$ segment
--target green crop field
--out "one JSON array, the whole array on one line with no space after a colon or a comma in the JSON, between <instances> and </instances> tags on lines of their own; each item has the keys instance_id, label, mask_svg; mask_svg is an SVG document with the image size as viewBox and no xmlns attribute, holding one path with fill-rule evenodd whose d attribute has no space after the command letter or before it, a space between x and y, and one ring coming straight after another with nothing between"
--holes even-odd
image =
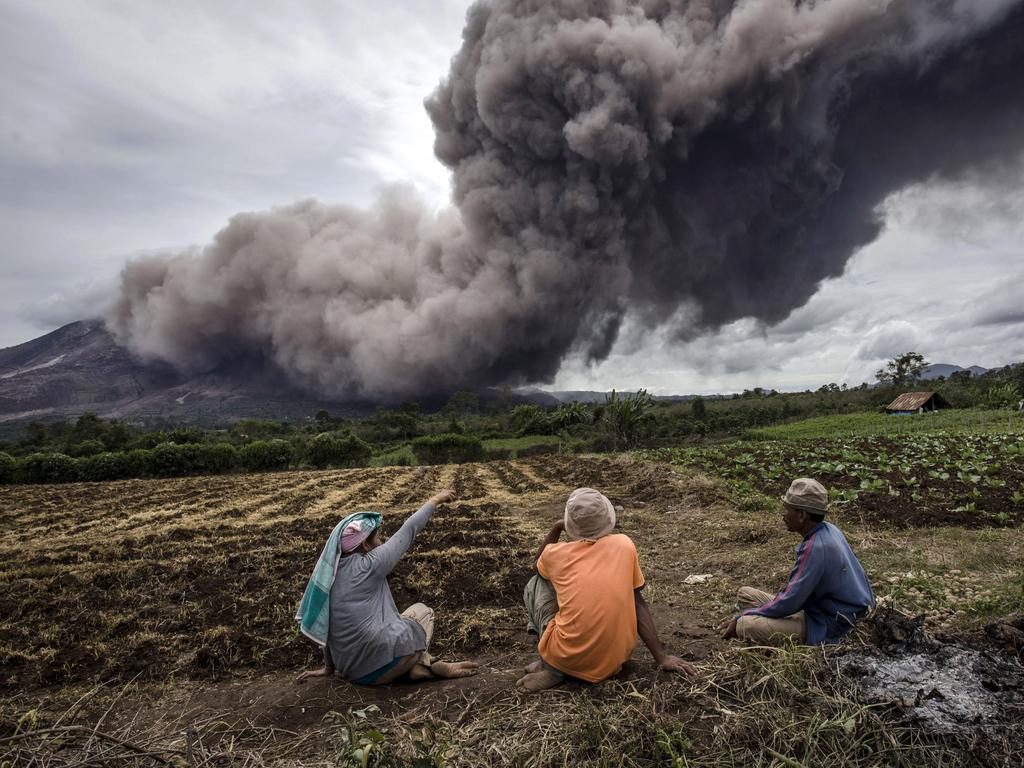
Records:
<instances>
[{"instance_id":1,"label":"green crop field","mask_svg":"<svg viewBox=\"0 0 1024 768\"><path fill-rule=\"evenodd\" d=\"M940 433L965 434L996 434L1005 433L1024 434L1024 413L1004 410L951 409L937 412L906 416L899 416L878 412L866 412L825 416L750 430L745 435L748 439L795 440L814 438L885 436Z\"/></svg>"},{"instance_id":2,"label":"green crop field","mask_svg":"<svg viewBox=\"0 0 1024 768\"><path fill-rule=\"evenodd\" d=\"M764 507L780 496L794 477L811 475L829 487L832 504L848 516L900 525L958 525L969 527L1019 525L1024 518L1024 416L1016 413L972 410L899 417L870 413L823 417L752 431L746 439L642 452L643 456L715 475L729 482L742 506Z\"/></svg>"}]
</instances>

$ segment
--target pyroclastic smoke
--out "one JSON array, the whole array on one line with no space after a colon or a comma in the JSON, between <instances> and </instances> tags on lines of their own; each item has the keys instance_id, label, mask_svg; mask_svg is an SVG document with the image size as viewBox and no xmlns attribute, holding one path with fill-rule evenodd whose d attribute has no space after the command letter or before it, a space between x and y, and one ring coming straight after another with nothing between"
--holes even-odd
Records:
<instances>
[{"instance_id":1,"label":"pyroclastic smoke","mask_svg":"<svg viewBox=\"0 0 1024 768\"><path fill-rule=\"evenodd\" d=\"M1024 0L485 0L472 6L449 75L425 104L436 130L435 154L453 173L453 207L434 215L408 191L390 189L369 211L305 201L266 212L238 214L205 249L128 263L108 323L118 340L144 359L166 361L187 372L213 369L239 356L264 356L295 382L322 395L389 399L491 385L550 381L569 352L600 360L609 353L626 316L650 328L668 324L685 339L746 316L773 324L807 301L823 279L840 274L851 255L880 232L876 208L890 192L934 176L997 172L1024 150Z\"/></svg>"}]
</instances>

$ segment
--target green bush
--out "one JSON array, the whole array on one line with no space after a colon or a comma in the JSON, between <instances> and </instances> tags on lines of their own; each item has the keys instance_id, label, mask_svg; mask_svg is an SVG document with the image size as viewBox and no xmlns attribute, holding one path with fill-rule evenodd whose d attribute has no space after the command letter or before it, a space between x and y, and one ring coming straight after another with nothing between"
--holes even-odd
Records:
<instances>
[{"instance_id":1,"label":"green bush","mask_svg":"<svg viewBox=\"0 0 1024 768\"><path fill-rule=\"evenodd\" d=\"M539 406L532 404L521 404L512 409L510 416L510 424L513 430L520 436L535 434L550 434L555 428L551 414Z\"/></svg>"},{"instance_id":2,"label":"green bush","mask_svg":"<svg viewBox=\"0 0 1024 768\"><path fill-rule=\"evenodd\" d=\"M130 470L130 477L139 478L148 476L148 471L150 464L150 451L145 449L137 448L128 451L124 453L124 459L125 463Z\"/></svg>"},{"instance_id":3,"label":"green bush","mask_svg":"<svg viewBox=\"0 0 1024 768\"><path fill-rule=\"evenodd\" d=\"M416 461L409 444L405 443L391 450L374 455L368 465L377 467L388 466L410 466L415 465Z\"/></svg>"},{"instance_id":4,"label":"green bush","mask_svg":"<svg viewBox=\"0 0 1024 768\"><path fill-rule=\"evenodd\" d=\"M337 466L346 466L363 465L368 461L371 455L370 445L352 434L342 437L326 433L319 435L312 440L307 447L306 456L309 463L318 468Z\"/></svg>"},{"instance_id":5,"label":"green bush","mask_svg":"<svg viewBox=\"0 0 1024 768\"><path fill-rule=\"evenodd\" d=\"M178 445L174 443L163 443L151 450L137 449L127 452L107 452L79 459L77 465L81 480L96 481L146 477L176 477L199 474L219 474L232 471L238 464L236 448L228 443Z\"/></svg>"},{"instance_id":6,"label":"green bush","mask_svg":"<svg viewBox=\"0 0 1024 768\"><path fill-rule=\"evenodd\" d=\"M126 426L120 422L112 421L108 423L108 428L101 437L105 451L112 452L123 452L127 447L131 438L131 434Z\"/></svg>"},{"instance_id":7,"label":"green bush","mask_svg":"<svg viewBox=\"0 0 1024 768\"><path fill-rule=\"evenodd\" d=\"M131 449L136 450L149 450L166 441L167 439L163 430L139 434L132 438L128 444Z\"/></svg>"},{"instance_id":8,"label":"green bush","mask_svg":"<svg viewBox=\"0 0 1024 768\"><path fill-rule=\"evenodd\" d=\"M990 387L984 394L981 399L981 405L986 408L995 409L1016 408L1021 398L1020 392L1014 383L1003 383L1003 384Z\"/></svg>"},{"instance_id":9,"label":"green bush","mask_svg":"<svg viewBox=\"0 0 1024 768\"><path fill-rule=\"evenodd\" d=\"M171 431L167 436L168 442L172 442L180 445L202 443L204 439L204 434L203 430L197 427L190 427L186 428L178 428Z\"/></svg>"},{"instance_id":10,"label":"green bush","mask_svg":"<svg viewBox=\"0 0 1024 768\"><path fill-rule=\"evenodd\" d=\"M238 466L238 450L229 443L221 442L213 444L204 444L195 446L197 468L204 473L215 474L222 474L230 472Z\"/></svg>"},{"instance_id":11,"label":"green bush","mask_svg":"<svg viewBox=\"0 0 1024 768\"><path fill-rule=\"evenodd\" d=\"M419 423L416 415L408 412L382 410L375 415L360 422L356 425L362 438L373 443L384 443L413 438L420 433Z\"/></svg>"},{"instance_id":12,"label":"green bush","mask_svg":"<svg viewBox=\"0 0 1024 768\"><path fill-rule=\"evenodd\" d=\"M72 482L78 479L76 461L63 453L35 453L23 458L19 463L17 473L23 482L34 483L53 483Z\"/></svg>"},{"instance_id":13,"label":"green bush","mask_svg":"<svg viewBox=\"0 0 1024 768\"><path fill-rule=\"evenodd\" d=\"M155 477L177 477L192 474L195 470L195 445L178 445L174 443L162 443L148 452L147 473Z\"/></svg>"},{"instance_id":14,"label":"green bush","mask_svg":"<svg viewBox=\"0 0 1024 768\"><path fill-rule=\"evenodd\" d=\"M17 463L13 457L6 453L0 452L0 484L9 484L14 482Z\"/></svg>"},{"instance_id":15,"label":"green bush","mask_svg":"<svg viewBox=\"0 0 1024 768\"><path fill-rule=\"evenodd\" d=\"M557 431L563 430L578 425L588 425L593 423L594 417L592 411L582 404L575 401L569 404L564 404L558 407L549 417L552 427Z\"/></svg>"},{"instance_id":16,"label":"green bush","mask_svg":"<svg viewBox=\"0 0 1024 768\"><path fill-rule=\"evenodd\" d=\"M434 464L459 463L482 460L484 456L484 449L482 443L478 438L465 435L447 433L438 435L419 437L412 441L411 448L419 463L424 464Z\"/></svg>"},{"instance_id":17,"label":"green bush","mask_svg":"<svg viewBox=\"0 0 1024 768\"><path fill-rule=\"evenodd\" d=\"M330 433L321 433L312 439L306 447L305 452L306 460L313 466L317 468L323 468L331 466L335 464L336 445L341 440Z\"/></svg>"},{"instance_id":18,"label":"green bush","mask_svg":"<svg viewBox=\"0 0 1024 768\"><path fill-rule=\"evenodd\" d=\"M89 439L71 446L68 452L72 457L88 457L97 455L107 451L103 442L97 439Z\"/></svg>"},{"instance_id":19,"label":"green bush","mask_svg":"<svg viewBox=\"0 0 1024 768\"><path fill-rule=\"evenodd\" d=\"M89 456L78 460L78 472L81 480L97 482L137 477L145 469L145 465L141 464L128 454L121 452L105 452L93 456Z\"/></svg>"},{"instance_id":20,"label":"green bush","mask_svg":"<svg viewBox=\"0 0 1024 768\"><path fill-rule=\"evenodd\" d=\"M270 471L287 469L291 464L294 458L294 451L292 447L287 441L279 439L273 439L268 441L256 441L245 446L238 453L239 463L245 469L251 471Z\"/></svg>"}]
</instances>

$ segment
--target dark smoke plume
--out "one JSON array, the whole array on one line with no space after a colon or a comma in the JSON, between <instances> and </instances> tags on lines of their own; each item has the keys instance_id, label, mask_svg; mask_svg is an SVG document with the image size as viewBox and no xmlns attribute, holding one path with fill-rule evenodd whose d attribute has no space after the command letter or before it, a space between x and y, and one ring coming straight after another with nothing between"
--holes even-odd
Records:
<instances>
[{"instance_id":1,"label":"dark smoke plume","mask_svg":"<svg viewBox=\"0 0 1024 768\"><path fill-rule=\"evenodd\" d=\"M409 193L394 189L366 212L309 201L267 212L237 215L203 251L129 263L108 322L119 339L138 354L191 370L209 369L239 356L263 356L280 366L294 381L324 394L391 398L501 383L550 381L570 351L600 359L608 354L627 315L651 328L669 323L683 339L746 316L775 324L809 299L824 278L840 275L852 253L879 235L878 203L907 184L969 172L995 173L1024 148L1024 0L494 0L473 5L449 76L426 103L436 130L436 154L453 173L453 209L432 215Z\"/></svg>"}]
</instances>

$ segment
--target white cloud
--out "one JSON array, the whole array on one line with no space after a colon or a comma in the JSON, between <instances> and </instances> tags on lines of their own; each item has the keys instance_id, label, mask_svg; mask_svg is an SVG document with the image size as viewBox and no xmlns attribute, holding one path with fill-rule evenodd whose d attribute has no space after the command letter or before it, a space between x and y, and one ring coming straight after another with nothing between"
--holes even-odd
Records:
<instances>
[{"instance_id":1,"label":"white cloud","mask_svg":"<svg viewBox=\"0 0 1024 768\"><path fill-rule=\"evenodd\" d=\"M468 0L415 0L389 5L314 0L286 5L256 1L239 6L195 2L54 2L39 4L0 0L5 23L0 31L0 230L6 234L0 257L5 279L0 287L0 347L26 340L26 312L45 331L54 293L70 295L93 278L113 279L121 264L113 255L181 243L205 243L237 211L264 209L308 197L363 206L385 181L402 180L439 208L448 199L448 174L432 153L433 133L422 102L447 72L450 55L457 49Z\"/></svg>"},{"instance_id":2,"label":"white cloud","mask_svg":"<svg viewBox=\"0 0 1024 768\"><path fill-rule=\"evenodd\" d=\"M93 319L101 316L103 309L115 297L117 282L108 276L76 281L69 289L56 292L39 301L20 305L18 314L27 322L37 327L54 328L83 319Z\"/></svg>"},{"instance_id":3,"label":"white cloud","mask_svg":"<svg viewBox=\"0 0 1024 768\"><path fill-rule=\"evenodd\" d=\"M855 357L859 360L872 361L882 359L888 359L900 354L922 348L922 337L918 328L905 320L892 320L884 323L874 328L865 335L864 339L856 350Z\"/></svg>"},{"instance_id":4,"label":"white cloud","mask_svg":"<svg viewBox=\"0 0 1024 768\"><path fill-rule=\"evenodd\" d=\"M1024 273L1011 275L978 298L967 314L967 324L972 325L988 326L995 325L1012 325L1024 323Z\"/></svg>"}]
</instances>

